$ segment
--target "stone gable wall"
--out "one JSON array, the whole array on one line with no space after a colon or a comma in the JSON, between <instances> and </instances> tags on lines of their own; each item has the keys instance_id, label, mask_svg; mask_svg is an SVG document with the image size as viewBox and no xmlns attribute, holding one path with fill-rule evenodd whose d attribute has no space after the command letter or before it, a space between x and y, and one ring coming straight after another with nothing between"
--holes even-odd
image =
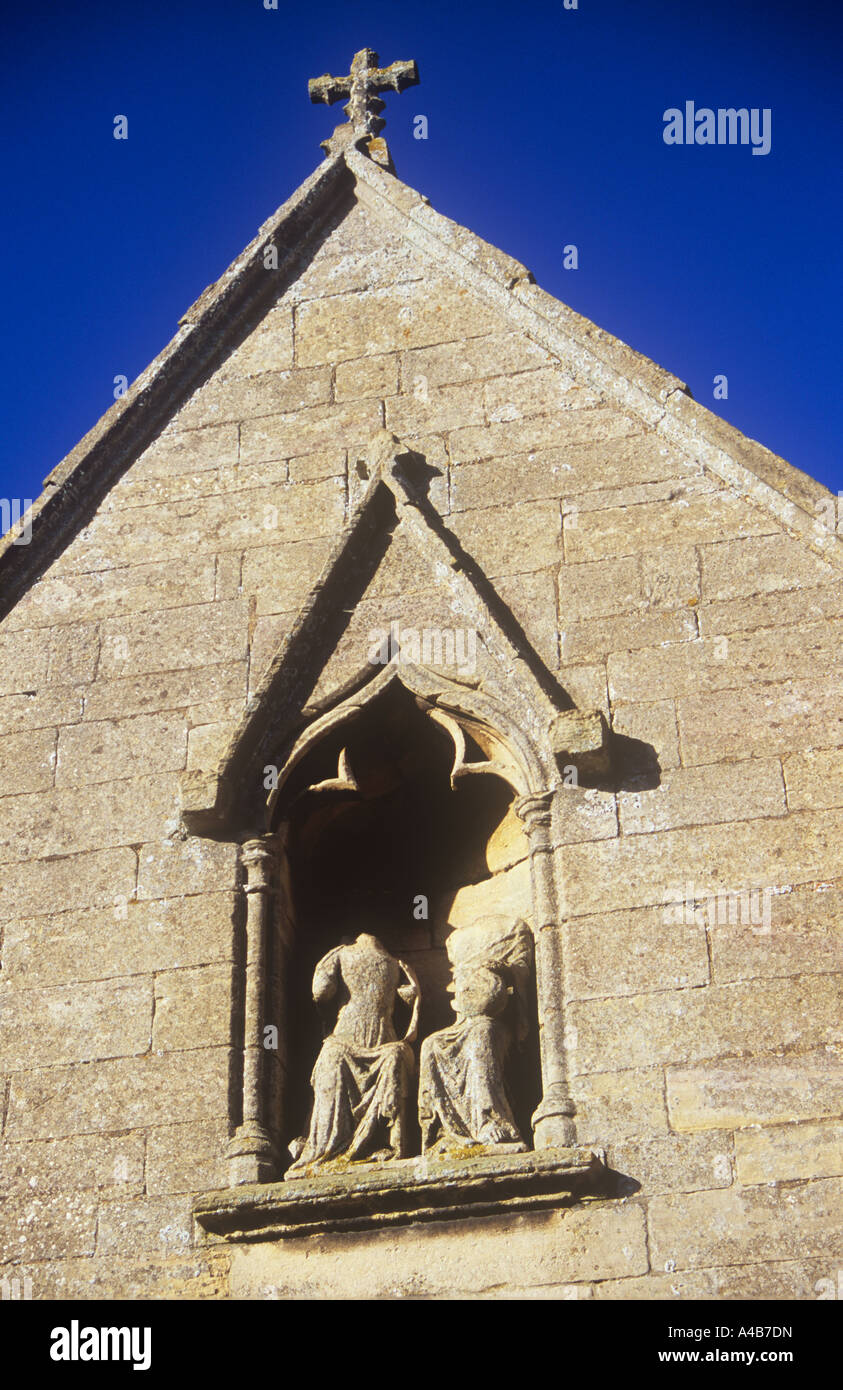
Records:
<instances>
[{"instance_id":1,"label":"stone gable wall","mask_svg":"<svg viewBox=\"0 0 843 1390\"><path fill-rule=\"evenodd\" d=\"M439 271L389 226L358 205L335 230L296 282L138 458L89 523L0 625L0 1187L3 1261L32 1278L35 1297L399 1293L579 1297L807 1297L839 1267L841 1160L841 807L843 803L843 589L830 566L784 532L770 514L729 490ZM382 424L412 444L436 470L430 498L578 706L603 709L616 733L654 748L661 782L612 792L571 788L556 808L555 841L568 893L565 931L570 1054L580 1142L604 1144L612 1168L637 1180L622 1197L571 1211L310 1242L306 1273L298 1242L237 1251L194 1247L191 1194L225 1186L236 868L234 847L179 834L178 776L187 769L212 769L348 517L358 456ZM431 585L417 558L395 541L322 678L325 691L361 665L373 627L424 622ZM772 890L770 930L707 918L707 894ZM690 883L704 906L666 923L664 893Z\"/></svg>"}]
</instances>

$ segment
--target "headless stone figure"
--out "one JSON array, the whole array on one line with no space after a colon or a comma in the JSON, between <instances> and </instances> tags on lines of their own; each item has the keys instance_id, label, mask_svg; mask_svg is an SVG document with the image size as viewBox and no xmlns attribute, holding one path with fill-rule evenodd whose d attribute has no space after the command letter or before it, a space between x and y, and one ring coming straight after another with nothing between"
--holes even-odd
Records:
<instances>
[{"instance_id":1,"label":"headless stone figure","mask_svg":"<svg viewBox=\"0 0 843 1390\"><path fill-rule=\"evenodd\" d=\"M308 1136L290 1146L296 1158L285 1177L301 1176L312 1167L335 1159L366 1160L399 1158L405 1156L405 1116L413 1064L412 1042L416 1034L419 999L418 980L407 965L391 956L374 936L361 933L353 943L333 949L317 965L313 980L313 999L318 1005L332 1000L343 985L348 997L339 1009L333 1031L324 1040L311 1077L313 1104ZM393 1017L397 997L412 1005L412 1018L404 1039L397 1038Z\"/></svg>"}]
</instances>

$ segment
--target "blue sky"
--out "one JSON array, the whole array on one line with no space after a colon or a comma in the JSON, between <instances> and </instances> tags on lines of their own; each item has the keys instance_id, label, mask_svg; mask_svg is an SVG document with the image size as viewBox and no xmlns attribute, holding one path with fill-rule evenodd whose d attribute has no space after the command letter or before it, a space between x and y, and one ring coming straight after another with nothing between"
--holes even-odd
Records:
<instances>
[{"instance_id":1,"label":"blue sky","mask_svg":"<svg viewBox=\"0 0 843 1390\"><path fill-rule=\"evenodd\" d=\"M0 495L36 497L46 475L111 404L115 375L136 376L170 339L184 310L252 238L259 225L314 168L342 109L311 106L306 79L324 72L346 73L354 50L371 45L384 62L415 57L422 85L387 99L387 134L399 176L428 196L435 207L525 262L543 287L685 380L699 401L833 489L842 491L839 239L843 7L781 0L714 0L693 6L677 0L584 0L497 7L478 3L323 3L266 10L263 0L83 0L71 5L50 0L30 9L6 7L1 34L4 211L0 219L7 312L0 376L3 430ZM772 139L770 154L754 156L749 146L668 146L663 139L663 113L688 101L699 107L770 108ZM128 116L129 140L112 138L116 114ZM578 247L579 269L563 268L563 247ZM428 140L413 139L413 119L428 117ZM728 400L713 399L714 377L728 378Z\"/></svg>"}]
</instances>

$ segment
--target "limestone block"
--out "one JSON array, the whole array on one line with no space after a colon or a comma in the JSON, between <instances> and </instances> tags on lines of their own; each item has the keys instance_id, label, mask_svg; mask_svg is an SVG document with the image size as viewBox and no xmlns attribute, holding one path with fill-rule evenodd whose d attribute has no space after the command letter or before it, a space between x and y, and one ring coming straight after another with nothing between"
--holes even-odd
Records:
<instances>
[{"instance_id":1,"label":"limestone block","mask_svg":"<svg viewBox=\"0 0 843 1390\"><path fill-rule=\"evenodd\" d=\"M681 901L686 883L693 882L695 896L769 888L833 877L839 864L839 818L832 812L797 812L765 822L735 822L665 831L644 836L627 836L593 845L587 860L573 848L558 850L559 870L568 887L568 898L576 915Z\"/></svg>"},{"instance_id":2,"label":"limestone block","mask_svg":"<svg viewBox=\"0 0 843 1390\"><path fill-rule=\"evenodd\" d=\"M155 978L155 1016L152 1043L156 1051L173 1051L190 1047L223 1045L231 1040L232 972L231 965L207 965L199 967L160 972Z\"/></svg>"},{"instance_id":3,"label":"limestone block","mask_svg":"<svg viewBox=\"0 0 843 1390\"><path fill-rule=\"evenodd\" d=\"M5 1133L6 1141L41 1138L57 1138L74 1133L125 1130L170 1123L176 1113L183 1122L220 1118L228 1114L229 1048L199 1048L184 1052L102 1060L84 1064L42 1067L13 1075Z\"/></svg>"},{"instance_id":4,"label":"limestone block","mask_svg":"<svg viewBox=\"0 0 843 1390\"><path fill-rule=\"evenodd\" d=\"M553 840L555 845L576 845L594 841L602 841L618 836L617 804L614 793L597 788L585 788L578 786L565 786L555 800L553 811ZM565 754L558 759L563 775L572 776L564 771L566 767L601 765L601 761L588 754Z\"/></svg>"},{"instance_id":5,"label":"limestone block","mask_svg":"<svg viewBox=\"0 0 843 1390\"><path fill-rule=\"evenodd\" d=\"M21 632L0 632L0 694L5 695L20 692L34 692L46 682L50 651L44 633L36 628Z\"/></svg>"},{"instance_id":6,"label":"limestone block","mask_svg":"<svg viewBox=\"0 0 843 1390\"><path fill-rule=\"evenodd\" d=\"M60 730L56 768L56 786L64 788L152 773L179 770L185 767L187 750L187 726L183 716L171 713L135 716L121 720L106 720L77 725Z\"/></svg>"},{"instance_id":7,"label":"limestone block","mask_svg":"<svg viewBox=\"0 0 843 1390\"><path fill-rule=\"evenodd\" d=\"M95 784L88 787L22 795L7 799L8 809L0 826L0 863L64 855L111 846L136 844L176 829L178 800L177 773Z\"/></svg>"},{"instance_id":8,"label":"limestone block","mask_svg":"<svg viewBox=\"0 0 843 1390\"><path fill-rule=\"evenodd\" d=\"M671 609L690 606L699 595L699 569L695 550L685 547L667 547L656 551L645 551L638 555L581 564L567 564L559 570L559 592L560 614L565 624L582 623L591 618L602 618L614 615L626 615L645 608Z\"/></svg>"},{"instance_id":9,"label":"limestone block","mask_svg":"<svg viewBox=\"0 0 843 1390\"><path fill-rule=\"evenodd\" d=\"M607 1162L612 1169L628 1177L629 1191L634 1191L633 1183L640 1184L640 1195L648 1197L668 1192L691 1192L729 1187L732 1183L732 1167L731 1146L727 1135L716 1134L672 1135L666 1137L614 1141L607 1147Z\"/></svg>"},{"instance_id":10,"label":"limestone block","mask_svg":"<svg viewBox=\"0 0 843 1390\"><path fill-rule=\"evenodd\" d=\"M47 790L53 784L57 730L47 728L39 730L7 735L0 737L0 789L17 794Z\"/></svg>"},{"instance_id":11,"label":"limestone block","mask_svg":"<svg viewBox=\"0 0 843 1390\"><path fill-rule=\"evenodd\" d=\"M114 907L76 910L9 922L4 935L4 974L10 984L27 988L147 974L231 959L233 950L233 920L237 899L229 892L202 892L192 897L157 898L144 902L116 900Z\"/></svg>"},{"instance_id":12,"label":"limestone block","mask_svg":"<svg viewBox=\"0 0 843 1390\"><path fill-rule=\"evenodd\" d=\"M843 621L830 621L796 628L765 629L756 633L744 633L615 654L610 657L608 666L610 689L619 700L648 700L667 695L690 696L754 684L812 677L820 670L830 677L843 659Z\"/></svg>"},{"instance_id":13,"label":"limestone block","mask_svg":"<svg viewBox=\"0 0 843 1390\"><path fill-rule=\"evenodd\" d=\"M283 641L293 628L297 616L295 611L261 617L255 622L250 643L250 667L249 671L250 695L256 691L264 677L268 667L279 651Z\"/></svg>"},{"instance_id":14,"label":"limestone block","mask_svg":"<svg viewBox=\"0 0 843 1390\"><path fill-rule=\"evenodd\" d=\"M396 395L398 388L398 353L384 353L339 363L336 370L335 395L337 401L354 400L369 397L383 397Z\"/></svg>"},{"instance_id":15,"label":"limestone block","mask_svg":"<svg viewBox=\"0 0 843 1390\"><path fill-rule=\"evenodd\" d=\"M97 1229L97 1254L103 1257L132 1258L147 1250L154 1251L161 1257L185 1252L192 1244L192 1226L191 1201L178 1197L145 1197L126 1200L104 1200L100 1205Z\"/></svg>"},{"instance_id":16,"label":"limestone block","mask_svg":"<svg viewBox=\"0 0 843 1390\"><path fill-rule=\"evenodd\" d=\"M784 816L786 811L781 765L777 760L754 759L750 762L724 763L701 767L681 768L663 773L659 786L650 790L619 792L618 805L622 833L628 835L658 831L681 826Z\"/></svg>"},{"instance_id":17,"label":"limestone block","mask_svg":"<svg viewBox=\"0 0 843 1390\"><path fill-rule=\"evenodd\" d=\"M297 369L289 371L268 371L246 378L215 374L195 392L179 413L178 423L181 430L257 418L303 407L319 405L330 401L331 377L329 368Z\"/></svg>"},{"instance_id":18,"label":"limestone block","mask_svg":"<svg viewBox=\"0 0 843 1390\"><path fill-rule=\"evenodd\" d=\"M602 1145L636 1135L646 1136L665 1135L668 1130L664 1093L664 1081L661 1069L644 1067L571 1077L571 1093L576 1106L576 1126L578 1143Z\"/></svg>"},{"instance_id":19,"label":"limestone block","mask_svg":"<svg viewBox=\"0 0 843 1390\"><path fill-rule=\"evenodd\" d=\"M54 686L40 691L33 690L0 697L0 732L10 734L22 730L40 729L56 725L76 722L81 717L85 698L82 687L69 687L63 688Z\"/></svg>"},{"instance_id":20,"label":"limestone block","mask_svg":"<svg viewBox=\"0 0 843 1390\"><path fill-rule=\"evenodd\" d=\"M5 1067L12 1072L32 1065L51 1066L84 1061L142 1054L149 1049L152 1026L152 981L140 979L81 984L34 990L3 990L0 994L0 1043Z\"/></svg>"},{"instance_id":21,"label":"limestone block","mask_svg":"<svg viewBox=\"0 0 843 1390\"><path fill-rule=\"evenodd\" d=\"M662 772L678 767L680 763L675 702L671 700L617 705L612 712L612 726L614 733L650 745L654 750Z\"/></svg>"},{"instance_id":22,"label":"limestone block","mask_svg":"<svg viewBox=\"0 0 843 1390\"><path fill-rule=\"evenodd\" d=\"M707 636L722 633L755 631L762 628L790 626L803 623L814 624L825 619L839 617L843 611L843 587L838 582L799 590L795 589L721 602L703 603L698 613L702 635Z\"/></svg>"},{"instance_id":23,"label":"limestone block","mask_svg":"<svg viewBox=\"0 0 843 1390\"><path fill-rule=\"evenodd\" d=\"M688 694L677 701L677 718L679 724L683 761L688 764L708 763L735 757L785 755L800 749L833 747L843 744L843 679L838 675L820 675L815 672L813 678L793 679L745 685L742 689L730 691L726 699L720 691L709 694Z\"/></svg>"},{"instance_id":24,"label":"limestone block","mask_svg":"<svg viewBox=\"0 0 843 1390\"><path fill-rule=\"evenodd\" d=\"M747 1126L834 1117L843 1114L843 1059L837 1049L831 1048L792 1056L767 1056L718 1062L701 1068L676 1068L667 1071L667 1096L672 1128L685 1132L714 1128L739 1129Z\"/></svg>"},{"instance_id":25,"label":"limestone block","mask_svg":"<svg viewBox=\"0 0 843 1390\"><path fill-rule=\"evenodd\" d=\"M191 771L204 771L217 769L231 742L233 727L231 720L221 721L199 725L190 730L188 738L187 769Z\"/></svg>"},{"instance_id":26,"label":"limestone block","mask_svg":"<svg viewBox=\"0 0 843 1390\"><path fill-rule=\"evenodd\" d=\"M548 456L540 460L540 474L546 481L549 473L554 479L554 495L571 490L574 476L571 455L583 456L588 450L578 446L593 446L591 458L615 452L616 443L640 434L640 426L614 408L606 407L585 408L493 424L484 427L470 426L454 429L449 436L449 446L452 462L460 465L488 458L512 460L514 455L545 451ZM510 469L516 475L521 473L520 459ZM605 486L605 481L597 471L598 486ZM555 480L558 475L563 484L557 489ZM526 497L533 495L528 481ZM626 483L630 480L622 476L620 481ZM536 494L546 497L547 491Z\"/></svg>"},{"instance_id":27,"label":"limestone block","mask_svg":"<svg viewBox=\"0 0 843 1390\"><path fill-rule=\"evenodd\" d=\"M167 1298L183 1300L226 1298L228 1291L229 1254L225 1251L213 1251L206 1254L175 1255L161 1259L147 1251L142 1262L132 1259L118 1260L113 1257L55 1260L39 1265L33 1283L33 1296L37 1298L96 1300Z\"/></svg>"},{"instance_id":28,"label":"limestone block","mask_svg":"<svg viewBox=\"0 0 843 1390\"><path fill-rule=\"evenodd\" d=\"M136 1195L144 1191L145 1138L142 1134L115 1135L73 1135L55 1140L3 1144L0 1154L0 1192L24 1191L28 1194L58 1191L64 1193L94 1189L114 1195Z\"/></svg>"},{"instance_id":29,"label":"limestone block","mask_svg":"<svg viewBox=\"0 0 843 1390\"><path fill-rule=\"evenodd\" d=\"M177 416L173 422L139 457L130 469L129 478L171 477L183 473L192 473L207 469L236 466L239 454L239 436L237 424L211 425L197 429L183 429Z\"/></svg>"},{"instance_id":30,"label":"limestone block","mask_svg":"<svg viewBox=\"0 0 843 1390\"><path fill-rule=\"evenodd\" d=\"M15 917L24 918L82 907L112 905L119 900L127 899L134 893L137 873L137 857L133 849L120 848L51 859L6 865L0 877L0 922Z\"/></svg>"},{"instance_id":31,"label":"limestone block","mask_svg":"<svg viewBox=\"0 0 843 1390\"><path fill-rule=\"evenodd\" d=\"M93 680L100 652L99 631L95 624L76 624L54 628L49 631L49 662L47 674L47 684L69 685Z\"/></svg>"},{"instance_id":32,"label":"limestone block","mask_svg":"<svg viewBox=\"0 0 843 1390\"><path fill-rule=\"evenodd\" d=\"M576 525L566 537L566 556L571 563L633 554L652 549L660 545L694 545L708 540L714 531L725 538L770 534L777 525L768 513L725 491L677 502L663 501L640 505L631 510L621 507L579 513Z\"/></svg>"},{"instance_id":33,"label":"limestone block","mask_svg":"<svg viewBox=\"0 0 843 1390\"><path fill-rule=\"evenodd\" d=\"M229 1181L229 1163L225 1155L228 1138L228 1125L223 1121L207 1121L188 1124L173 1124L151 1129L147 1145L147 1190L154 1195L203 1192L227 1188Z\"/></svg>"},{"instance_id":34,"label":"limestone block","mask_svg":"<svg viewBox=\"0 0 843 1390\"><path fill-rule=\"evenodd\" d=\"M769 930L747 930L742 924L716 921L708 928L714 981L722 984L733 980L839 971L843 970L843 884L823 882L784 889L770 895L767 906ZM762 900L762 926L764 905Z\"/></svg>"},{"instance_id":35,"label":"limestone block","mask_svg":"<svg viewBox=\"0 0 843 1390\"><path fill-rule=\"evenodd\" d=\"M817 1300L819 1282L828 1272L828 1260L812 1261L799 1260L771 1261L764 1259L760 1263L720 1267L701 1270L679 1270L666 1274L653 1273L643 1278L605 1281L594 1285L594 1297L599 1299L658 1300L754 1301L766 1299L785 1300Z\"/></svg>"},{"instance_id":36,"label":"limestone block","mask_svg":"<svg viewBox=\"0 0 843 1390\"><path fill-rule=\"evenodd\" d=\"M36 584L6 619L10 629L71 619L75 622L163 608L182 607L192 603L210 602L214 597L214 558L191 558L182 562L174 560L165 564L142 564L90 573L52 577L48 575Z\"/></svg>"},{"instance_id":37,"label":"limestone block","mask_svg":"<svg viewBox=\"0 0 843 1390\"><path fill-rule=\"evenodd\" d=\"M493 423L523 419L553 411L600 406L605 399L600 391L591 388L572 374L556 366L543 369L502 376L487 382L483 390L483 397L488 418ZM461 423L468 425L472 422L467 419Z\"/></svg>"},{"instance_id":38,"label":"limestone block","mask_svg":"<svg viewBox=\"0 0 843 1390\"><path fill-rule=\"evenodd\" d=\"M640 1208L608 1206L516 1217L477 1219L468 1231L462 1223L444 1223L360 1236L313 1237L306 1253L298 1240L239 1247L233 1252L232 1292L235 1297L351 1298L442 1297L491 1292L514 1284L530 1290L588 1279L642 1273L648 1268Z\"/></svg>"},{"instance_id":39,"label":"limestone block","mask_svg":"<svg viewBox=\"0 0 843 1390\"><path fill-rule=\"evenodd\" d=\"M522 628L529 643L550 670L556 670L558 663L558 630L555 585L553 571L545 570L517 576L500 578L494 587Z\"/></svg>"},{"instance_id":40,"label":"limestone block","mask_svg":"<svg viewBox=\"0 0 843 1390\"><path fill-rule=\"evenodd\" d=\"M840 983L835 976L811 976L790 980L773 980L573 1002L568 1009L571 1072L588 1072L628 1066L692 1063L736 1053L757 1054L782 1046L805 1050L840 1041L843 1028L840 1012Z\"/></svg>"},{"instance_id":41,"label":"limestone block","mask_svg":"<svg viewBox=\"0 0 843 1390\"><path fill-rule=\"evenodd\" d=\"M202 497L225 496L272 485L281 487L288 481L289 473L287 461L282 459L257 465L227 466L190 473L181 473L170 478L135 478L130 474L121 483L119 491L114 490L103 505L103 510L111 511L150 506L165 507L186 503ZM237 496L231 498L229 506L237 506Z\"/></svg>"},{"instance_id":42,"label":"limestone block","mask_svg":"<svg viewBox=\"0 0 843 1390\"><path fill-rule=\"evenodd\" d=\"M238 598L241 593L241 575L242 563L240 555L234 552L225 552L215 558L214 600L223 601Z\"/></svg>"},{"instance_id":43,"label":"limestone block","mask_svg":"<svg viewBox=\"0 0 843 1390\"><path fill-rule=\"evenodd\" d=\"M457 513L453 519L453 529L464 548L481 566L488 577L517 574L544 569L560 561L561 521L558 504L551 502L528 503L514 511L511 506L491 506L473 511Z\"/></svg>"},{"instance_id":44,"label":"limestone block","mask_svg":"<svg viewBox=\"0 0 843 1390\"><path fill-rule=\"evenodd\" d=\"M215 374L220 379L247 377L285 371L293 366L293 318L291 305L279 304L269 311L259 323L230 354Z\"/></svg>"},{"instance_id":45,"label":"limestone block","mask_svg":"<svg viewBox=\"0 0 843 1390\"><path fill-rule=\"evenodd\" d=\"M571 1000L643 993L652 990L668 990L708 984L709 972L705 927L697 922L665 927L661 908L647 908L638 910L572 918L567 923L565 953L568 994Z\"/></svg>"},{"instance_id":46,"label":"limestone block","mask_svg":"<svg viewBox=\"0 0 843 1390\"><path fill-rule=\"evenodd\" d=\"M522 372L551 365L553 360L547 352L520 333L498 333L401 352L401 377L405 390L414 392L423 382L430 388L493 377L506 377L513 372Z\"/></svg>"},{"instance_id":47,"label":"limestone block","mask_svg":"<svg viewBox=\"0 0 843 1390\"><path fill-rule=\"evenodd\" d=\"M246 697L246 663L245 659L235 662L217 662L192 669L147 673L141 676L98 680L86 695L85 719L98 720L166 710L185 710L192 718L207 702L216 705L243 703Z\"/></svg>"},{"instance_id":48,"label":"limestone block","mask_svg":"<svg viewBox=\"0 0 843 1390\"><path fill-rule=\"evenodd\" d=\"M836 581L834 568L795 539L777 530L773 534L737 539L721 539L715 542L710 537L704 538L700 549L703 602L709 603L815 585Z\"/></svg>"},{"instance_id":49,"label":"limestone block","mask_svg":"<svg viewBox=\"0 0 843 1390\"><path fill-rule=\"evenodd\" d=\"M766 1260L781 1260L825 1255L832 1259L840 1256L839 1216L843 1185L840 1179L829 1179L781 1189L765 1187L662 1196L653 1199L649 1207L650 1246L653 1269L683 1269Z\"/></svg>"},{"instance_id":50,"label":"limestone block","mask_svg":"<svg viewBox=\"0 0 843 1390\"><path fill-rule=\"evenodd\" d=\"M688 608L674 612L641 612L626 616L604 616L579 622L568 622L563 615L560 637L562 661L574 663L604 659L612 653L625 653L640 647L647 648L663 643L678 643L694 641L697 637L697 624L694 610ZM560 570L564 574L566 566Z\"/></svg>"},{"instance_id":51,"label":"limestone block","mask_svg":"<svg viewBox=\"0 0 843 1390\"><path fill-rule=\"evenodd\" d=\"M309 301L300 305L296 314L295 337L296 361L303 366L335 362L393 350L397 347L413 348L495 332L499 325L497 316L483 306L466 291L429 275L424 282L408 283L352 294L337 294L328 299Z\"/></svg>"},{"instance_id":52,"label":"limestone block","mask_svg":"<svg viewBox=\"0 0 843 1390\"><path fill-rule=\"evenodd\" d=\"M588 709L600 709L608 719L609 701L607 687L605 662L578 666L565 666L561 673L561 679L565 690L577 707Z\"/></svg>"},{"instance_id":53,"label":"limestone block","mask_svg":"<svg viewBox=\"0 0 843 1390\"><path fill-rule=\"evenodd\" d=\"M821 751L813 751L783 760L783 767L787 793L787 803L790 810L831 808L843 805L843 747Z\"/></svg>"},{"instance_id":54,"label":"limestone block","mask_svg":"<svg viewBox=\"0 0 843 1390\"><path fill-rule=\"evenodd\" d=\"M3 1222L0 1228L0 1260L18 1264L22 1261L44 1261L52 1259L57 1250L69 1258L93 1254L97 1221L97 1199L87 1193L71 1194L64 1193L58 1196L29 1195L20 1199L9 1199L3 1203Z\"/></svg>"},{"instance_id":55,"label":"limestone block","mask_svg":"<svg viewBox=\"0 0 843 1390\"><path fill-rule=\"evenodd\" d=\"M328 537L315 541L302 541L283 546L271 545L250 549L243 557L242 588L244 596L256 598L256 613L258 617L271 614L296 612L309 595L324 568L331 546L331 541Z\"/></svg>"},{"instance_id":56,"label":"limestone block","mask_svg":"<svg viewBox=\"0 0 843 1390\"><path fill-rule=\"evenodd\" d=\"M498 873L477 883L461 887L454 893L449 893L432 905L431 925L435 944L443 945L452 931L471 924L481 917L500 914L511 916L513 920L529 917L532 899L529 862L525 844L523 852L525 857L506 871Z\"/></svg>"},{"instance_id":57,"label":"limestone block","mask_svg":"<svg viewBox=\"0 0 843 1390\"><path fill-rule=\"evenodd\" d=\"M386 400L386 426L400 438L406 439L425 433L452 430L464 425L483 423L486 419L482 393L473 383L430 388L413 395L395 396Z\"/></svg>"},{"instance_id":58,"label":"limestone block","mask_svg":"<svg viewBox=\"0 0 843 1390\"><path fill-rule=\"evenodd\" d=\"M206 895L219 891L230 891L235 887L237 872L237 846L227 842L216 842L205 838L191 837L185 840L154 842L140 846L138 857L138 900L155 899L192 894Z\"/></svg>"},{"instance_id":59,"label":"limestone block","mask_svg":"<svg viewBox=\"0 0 843 1390\"><path fill-rule=\"evenodd\" d=\"M343 403L272 415L243 423L241 427L241 464L258 464L266 460L299 456L327 451L339 447L353 449L366 447L373 433L382 423L381 405L378 400L366 400L361 402ZM319 510L329 511L328 492L324 496L317 494L310 500L311 515L310 524L302 514L296 525L313 535L327 532L326 527L319 524Z\"/></svg>"},{"instance_id":60,"label":"limestone block","mask_svg":"<svg viewBox=\"0 0 843 1390\"><path fill-rule=\"evenodd\" d=\"M348 451L335 445L335 447L301 455L290 459L288 465L288 475L290 483L296 483L318 481L330 478L346 478ZM256 466L256 471L269 465L261 464Z\"/></svg>"},{"instance_id":61,"label":"limestone block","mask_svg":"<svg viewBox=\"0 0 843 1390\"><path fill-rule=\"evenodd\" d=\"M138 615L131 618L110 620L103 624L103 648L100 673L105 680L112 680L155 671L177 670L223 662L229 663L244 659L248 623L247 608L243 599Z\"/></svg>"},{"instance_id":62,"label":"limestone block","mask_svg":"<svg viewBox=\"0 0 843 1390\"><path fill-rule=\"evenodd\" d=\"M782 1125L771 1129L749 1129L735 1135L735 1150L738 1178L744 1184L768 1183L843 1175L843 1122L831 1121L820 1123L799 1123Z\"/></svg>"}]
</instances>

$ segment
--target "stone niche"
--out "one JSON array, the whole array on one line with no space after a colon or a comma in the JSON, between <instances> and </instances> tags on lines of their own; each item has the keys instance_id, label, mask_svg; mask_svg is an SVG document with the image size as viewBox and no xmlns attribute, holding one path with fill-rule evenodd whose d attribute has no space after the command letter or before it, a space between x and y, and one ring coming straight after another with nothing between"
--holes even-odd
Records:
<instances>
[{"instance_id":1,"label":"stone niche","mask_svg":"<svg viewBox=\"0 0 843 1390\"><path fill-rule=\"evenodd\" d=\"M315 721L296 742L267 801L268 832L243 842L241 854L247 905L242 983L243 1066L235 1087L242 1098L229 1150L232 1190L200 1200L195 1215L209 1239L241 1240L448 1218L569 1202L600 1189L605 1176L600 1151L577 1149L564 1076L561 981L550 834L552 793L530 795L514 751L483 716L458 708L442 681L404 666L387 670L364 691Z\"/></svg>"}]
</instances>

